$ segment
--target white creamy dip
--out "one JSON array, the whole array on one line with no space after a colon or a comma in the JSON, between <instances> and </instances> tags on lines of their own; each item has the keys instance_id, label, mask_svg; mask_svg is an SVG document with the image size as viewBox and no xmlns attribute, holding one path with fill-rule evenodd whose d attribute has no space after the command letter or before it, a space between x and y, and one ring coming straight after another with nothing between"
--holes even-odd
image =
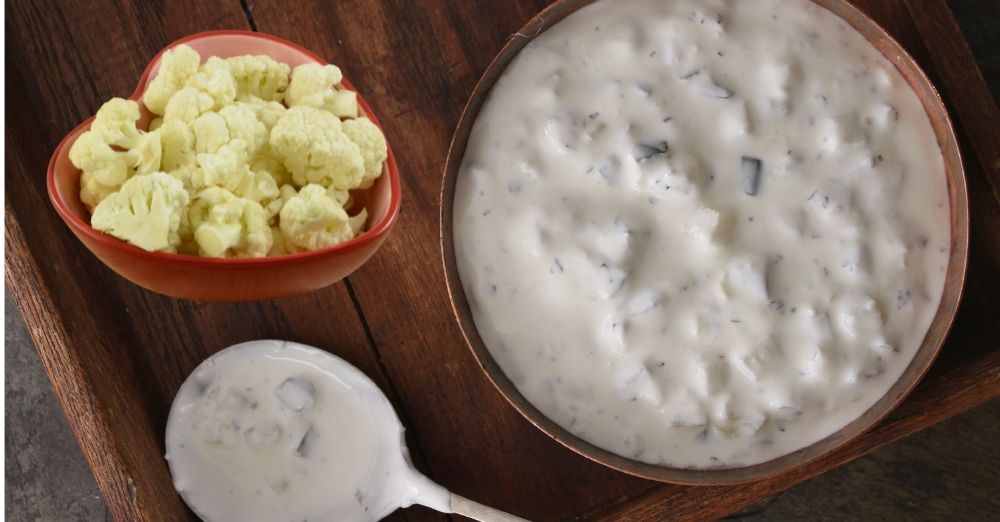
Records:
<instances>
[{"instance_id":1,"label":"white creamy dip","mask_svg":"<svg viewBox=\"0 0 1000 522\"><path fill-rule=\"evenodd\" d=\"M166 438L166 455L176 488L191 508L207 522L237 521L242 522L287 520L320 522L377 520L397 508L417 502L450 513L448 492L411 469L403 442L402 428L388 400L366 376L347 362L312 347L279 341L254 341L223 350L200 365L180 388L169 416Z\"/></svg>"},{"instance_id":2,"label":"white creamy dip","mask_svg":"<svg viewBox=\"0 0 1000 522\"><path fill-rule=\"evenodd\" d=\"M582 9L538 36L520 53L494 87L473 128L458 180L454 216L455 246L461 278L480 334L494 357L523 395L541 412L581 438L626 458L678 467L734 467L767 461L821 440L863 414L897 381L921 344L941 298L949 246L949 209L942 157L923 107L898 71L858 33L833 14L805 0L603 0Z\"/></svg>"}]
</instances>

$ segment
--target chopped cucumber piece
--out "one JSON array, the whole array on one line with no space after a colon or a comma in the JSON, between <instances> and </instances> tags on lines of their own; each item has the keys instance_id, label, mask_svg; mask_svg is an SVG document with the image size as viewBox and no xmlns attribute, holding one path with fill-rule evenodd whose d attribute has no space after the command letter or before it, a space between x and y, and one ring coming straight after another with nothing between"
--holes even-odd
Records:
<instances>
[{"instance_id":1,"label":"chopped cucumber piece","mask_svg":"<svg viewBox=\"0 0 1000 522\"><path fill-rule=\"evenodd\" d=\"M746 156L743 156L741 160L742 180L742 189L744 193L751 196L755 196L758 192L762 168L762 162L760 159Z\"/></svg>"},{"instance_id":2,"label":"chopped cucumber piece","mask_svg":"<svg viewBox=\"0 0 1000 522\"><path fill-rule=\"evenodd\" d=\"M631 154L636 161L639 162L654 158L656 156L668 154L669 150L668 143L665 141L656 142L647 144L638 144L633 147Z\"/></svg>"}]
</instances>

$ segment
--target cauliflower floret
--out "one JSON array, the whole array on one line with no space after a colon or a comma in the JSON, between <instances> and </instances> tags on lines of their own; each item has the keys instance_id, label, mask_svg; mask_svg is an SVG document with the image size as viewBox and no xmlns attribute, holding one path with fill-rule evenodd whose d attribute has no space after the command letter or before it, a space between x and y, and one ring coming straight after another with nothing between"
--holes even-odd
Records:
<instances>
[{"instance_id":1,"label":"cauliflower floret","mask_svg":"<svg viewBox=\"0 0 1000 522\"><path fill-rule=\"evenodd\" d=\"M109 185L101 182L100 178L101 174L96 172L83 172L80 179L81 188L80 193L81 201L91 210L104 199L119 189L121 186Z\"/></svg>"},{"instance_id":2,"label":"cauliflower floret","mask_svg":"<svg viewBox=\"0 0 1000 522\"><path fill-rule=\"evenodd\" d=\"M187 45L180 45L166 52L161 59L158 73L148 85L143 96L143 102L148 109L155 114L161 115L165 114L165 109L169 101L177 91L183 88L189 77L197 73L200 62L200 55Z\"/></svg>"},{"instance_id":3,"label":"cauliflower floret","mask_svg":"<svg viewBox=\"0 0 1000 522\"><path fill-rule=\"evenodd\" d=\"M213 110L219 110L235 100L237 91L236 83L230 71L228 62L224 59L214 56L208 59L201 67L198 73L188 78L184 87L193 87L213 98Z\"/></svg>"},{"instance_id":4,"label":"cauliflower floret","mask_svg":"<svg viewBox=\"0 0 1000 522\"><path fill-rule=\"evenodd\" d=\"M305 63L295 67L292 72L291 79L285 101L288 106L306 105L318 108L322 106L327 92L342 80L342 72L338 67L332 64L322 65L315 63Z\"/></svg>"},{"instance_id":5,"label":"cauliflower floret","mask_svg":"<svg viewBox=\"0 0 1000 522\"><path fill-rule=\"evenodd\" d=\"M135 126L140 117L140 110L137 102L120 98L112 98L99 109L88 133L97 135L107 144L129 150L130 166L135 167L137 174L145 174L159 170L162 153L162 148L159 133L155 131L147 133L140 130Z\"/></svg>"},{"instance_id":6,"label":"cauliflower floret","mask_svg":"<svg viewBox=\"0 0 1000 522\"><path fill-rule=\"evenodd\" d=\"M148 129L150 131L156 130L162 126L163 122L162 117L158 117L151 119Z\"/></svg>"},{"instance_id":7,"label":"cauliflower floret","mask_svg":"<svg viewBox=\"0 0 1000 522\"><path fill-rule=\"evenodd\" d=\"M273 240L272 246L267 255L272 256L284 255L294 253L298 250L287 243L279 227L275 225L271 227Z\"/></svg>"},{"instance_id":8,"label":"cauliflower floret","mask_svg":"<svg viewBox=\"0 0 1000 522\"><path fill-rule=\"evenodd\" d=\"M264 101L251 95L236 104L237 106L253 112L260 123L264 125L263 142L250 161L250 168L254 171L267 171L274 179L278 186L291 183L291 176L281 160L276 157L268 141L272 129L287 110L281 103Z\"/></svg>"},{"instance_id":9,"label":"cauliflower floret","mask_svg":"<svg viewBox=\"0 0 1000 522\"><path fill-rule=\"evenodd\" d=\"M328 195L341 206L346 209L350 208L353 201L350 193L346 190L338 190L332 187L327 189Z\"/></svg>"},{"instance_id":10,"label":"cauliflower floret","mask_svg":"<svg viewBox=\"0 0 1000 522\"><path fill-rule=\"evenodd\" d=\"M257 202L239 197L220 187L209 187L198 193L191 205L189 212L190 225L196 242L202 255L214 257L262 257L267 255L273 243L272 230L268 225L266 212Z\"/></svg>"},{"instance_id":11,"label":"cauliflower floret","mask_svg":"<svg viewBox=\"0 0 1000 522\"><path fill-rule=\"evenodd\" d=\"M331 112L341 118L357 118L359 113L359 106L357 100L357 94L353 91L346 89L336 89L328 98L323 108Z\"/></svg>"},{"instance_id":12,"label":"cauliflower floret","mask_svg":"<svg viewBox=\"0 0 1000 522\"><path fill-rule=\"evenodd\" d=\"M251 96L241 99L236 105L247 109L253 111L259 120L264 124L268 134L276 124L280 118L287 110L285 106L278 102L274 101L267 101Z\"/></svg>"},{"instance_id":13,"label":"cauliflower floret","mask_svg":"<svg viewBox=\"0 0 1000 522\"><path fill-rule=\"evenodd\" d=\"M162 146L162 169L169 172L182 167L195 164L195 135L189 126L181 120L172 120L163 123L158 130Z\"/></svg>"},{"instance_id":14,"label":"cauliflower floret","mask_svg":"<svg viewBox=\"0 0 1000 522\"><path fill-rule=\"evenodd\" d=\"M292 180L299 186L316 183L341 189L355 188L365 180L364 159L358 146L343 132L340 120L330 112L306 106L298 106L290 109L284 114L272 130L269 143L276 156L281 159L292 176Z\"/></svg>"},{"instance_id":15,"label":"cauliflower floret","mask_svg":"<svg viewBox=\"0 0 1000 522\"><path fill-rule=\"evenodd\" d=\"M191 226L189 214L189 207L185 207L181 213L180 224L178 230L178 234L180 241L176 248L176 252L181 254L198 256L199 251L197 243L194 239L193 230ZM198 192L192 192L191 190L187 190L189 197L189 202L194 200Z\"/></svg>"},{"instance_id":16,"label":"cauliflower floret","mask_svg":"<svg viewBox=\"0 0 1000 522\"><path fill-rule=\"evenodd\" d=\"M278 196L279 190L272 176L265 172L251 171L246 162L245 142L239 139L235 139L221 147L216 154L197 154L197 162L202 171L204 185L222 187L240 197L249 199L263 204Z\"/></svg>"},{"instance_id":17,"label":"cauliflower floret","mask_svg":"<svg viewBox=\"0 0 1000 522\"><path fill-rule=\"evenodd\" d=\"M143 138L137 147L130 150L128 155L130 155L137 174L147 174L153 172L159 171L161 167L162 151L162 145L159 131L154 131L149 133L144 133Z\"/></svg>"},{"instance_id":18,"label":"cauliflower floret","mask_svg":"<svg viewBox=\"0 0 1000 522\"><path fill-rule=\"evenodd\" d=\"M286 184L280 187L278 196L273 199L264 207L268 214L270 224L274 225L281 209L288 200L297 195L297 192L293 186Z\"/></svg>"},{"instance_id":19,"label":"cauliflower floret","mask_svg":"<svg viewBox=\"0 0 1000 522\"><path fill-rule=\"evenodd\" d=\"M250 166L251 170L258 171L268 172L279 186L292 183L292 179L290 174L282 161L276 157L269 143L265 143L251 161Z\"/></svg>"},{"instance_id":20,"label":"cauliflower floret","mask_svg":"<svg viewBox=\"0 0 1000 522\"><path fill-rule=\"evenodd\" d=\"M263 205L267 205L274 199L280 196L280 191L273 177L264 171L253 171L247 168L239 182L233 186L232 192L242 197L256 201Z\"/></svg>"},{"instance_id":21,"label":"cauliflower floret","mask_svg":"<svg viewBox=\"0 0 1000 522\"><path fill-rule=\"evenodd\" d=\"M241 140L232 140L222 146L214 153L197 153L196 162L205 172L205 185L221 185L225 179L237 172L241 166L245 167L246 153L245 154L246 144Z\"/></svg>"},{"instance_id":22,"label":"cauliflower floret","mask_svg":"<svg viewBox=\"0 0 1000 522\"><path fill-rule=\"evenodd\" d=\"M267 56L261 55L257 56L246 55L229 58L226 60L237 87L237 98L242 100L247 97L255 97L263 100L280 102L289 84L289 66L284 63L280 63Z\"/></svg>"},{"instance_id":23,"label":"cauliflower floret","mask_svg":"<svg viewBox=\"0 0 1000 522\"><path fill-rule=\"evenodd\" d=\"M295 249L312 250L331 246L353 238L363 225L368 213L364 210L352 219L347 213L334 199L329 196L325 188L316 184L309 184L304 187L281 208L279 224L286 242Z\"/></svg>"},{"instance_id":24,"label":"cauliflower floret","mask_svg":"<svg viewBox=\"0 0 1000 522\"><path fill-rule=\"evenodd\" d=\"M186 166L170 172L170 175L180 180L193 199L203 189L214 186L223 188L237 196L257 202L268 210L269 221L280 209L282 195L273 179L268 173L249 170L245 165L232 166L231 159L224 151L222 157L215 155L211 158L205 158L206 169L194 166ZM277 204L277 208L272 209Z\"/></svg>"},{"instance_id":25,"label":"cauliflower floret","mask_svg":"<svg viewBox=\"0 0 1000 522\"><path fill-rule=\"evenodd\" d=\"M138 145L142 138L143 133L135 126L141 115L138 103L137 102L116 97L111 99L102 105L97 112L89 131L99 136L108 144L128 149L133 148Z\"/></svg>"},{"instance_id":26,"label":"cauliflower floret","mask_svg":"<svg viewBox=\"0 0 1000 522\"><path fill-rule=\"evenodd\" d=\"M332 64L324 65L313 63L298 65L293 71L285 100L288 107L307 106L326 110L342 118L355 118L358 114L358 107L355 92L345 89L336 89L335 85L342 81L342 74L339 68Z\"/></svg>"},{"instance_id":27,"label":"cauliflower floret","mask_svg":"<svg viewBox=\"0 0 1000 522\"><path fill-rule=\"evenodd\" d=\"M104 198L116 190L134 173L145 174L158 171L161 163L162 149L159 131L144 133L135 126L140 117L139 106L135 101L113 98L99 109L90 129L79 137L70 150L69 157L72 163L84 172L81 178L81 198L88 208L93 208Z\"/></svg>"},{"instance_id":28,"label":"cauliflower floret","mask_svg":"<svg viewBox=\"0 0 1000 522\"><path fill-rule=\"evenodd\" d=\"M342 127L343 131L359 148L365 164L365 171L364 178L359 188L369 188L382 173L382 166L387 157L387 147L385 138L380 129L366 117L343 122Z\"/></svg>"},{"instance_id":29,"label":"cauliflower floret","mask_svg":"<svg viewBox=\"0 0 1000 522\"><path fill-rule=\"evenodd\" d=\"M193 87L186 87L176 92L170 99L165 108L163 114L164 123L173 120L178 120L186 123L190 123L203 113L211 110L214 105L214 101L211 96Z\"/></svg>"},{"instance_id":30,"label":"cauliflower floret","mask_svg":"<svg viewBox=\"0 0 1000 522\"><path fill-rule=\"evenodd\" d=\"M195 152L200 153L216 154L222 146L236 140L242 140L245 158L254 158L267 140L267 129L252 110L236 105L228 105L218 112L206 112L195 119L191 124L195 139Z\"/></svg>"},{"instance_id":31,"label":"cauliflower floret","mask_svg":"<svg viewBox=\"0 0 1000 522\"><path fill-rule=\"evenodd\" d=\"M168 172L169 175L181 181L193 201L194 196L199 192L206 187L204 173L202 169L194 164L185 165Z\"/></svg>"},{"instance_id":32,"label":"cauliflower floret","mask_svg":"<svg viewBox=\"0 0 1000 522\"><path fill-rule=\"evenodd\" d=\"M191 122L190 127L193 132L195 139L195 152L202 153L214 154L224 145L230 142L230 135L228 127L225 120L219 113L213 112L205 112Z\"/></svg>"},{"instance_id":33,"label":"cauliflower floret","mask_svg":"<svg viewBox=\"0 0 1000 522\"><path fill-rule=\"evenodd\" d=\"M79 137L70 149L69 158L76 167L82 170L80 198L91 209L103 199L117 190L133 174L128 153L114 150L97 135L93 133L87 132Z\"/></svg>"},{"instance_id":34,"label":"cauliflower floret","mask_svg":"<svg viewBox=\"0 0 1000 522\"><path fill-rule=\"evenodd\" d=\"M94 228L128 242L148 251L174 251L181 241L179 231L183 212L189 201L189 195L179 180L161 172L134 176L125 182L118 191L105 198L94 208L91 223Z\"/></svg>"},{"instance_id":35,"label":"cauliflower floret","mask_svg":"<svg viewBox=\"0 0 1000 522\"><path fill-rule=\"evenodd\" d=\"M248 156L253 158L268 140L268 128L259 118L257 113L242 105L233 104L225 107L219 112L227 127L230 138L243 140L247 144L246 151Z\"/></svg>"}]
</instances>

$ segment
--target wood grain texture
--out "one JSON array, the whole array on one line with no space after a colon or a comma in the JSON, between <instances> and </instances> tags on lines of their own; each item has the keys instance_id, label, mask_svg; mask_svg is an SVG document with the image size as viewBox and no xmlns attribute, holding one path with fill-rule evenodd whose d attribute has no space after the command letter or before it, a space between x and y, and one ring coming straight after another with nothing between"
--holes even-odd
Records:
<instances>
[{"instance_id":1,"label":"wood grain texture","mask_svg":"<svg viewBox=\"0 0 1000 522\"><path fill-rule=\"evenodd\" d=\"M386 390L400 410L418 465L434 479L462 495L535 520L575 518L648 519L717 517L792 485L1000 394L1000 303L1000 208L996 190L1000 183L1000 117L943 0L866 0L857 2L913 54L945 96L964 145L973 219L971 258L965 299L949 340L926 380L888 419L850 445L796 473L748 485L720 488L690 488L657 484L616 473L576 456L532 427L507 404L480 373L451 316L438 254L437 199L447 148L459 114L479 76L505 41L548 2L511 0L250 1L249 20L239 1L132 3L109 0L52 4L19 0L8 3L7 30L7 276L51 380L116 520L169 520L190 518L173 491L162 456L162 434L172 396L189 371L207 356L235 342L264 337L284 338L323 347L354 363ZM237 304L205 304L169 299L132 286L103 267L72 236L50 208L43 186L45 164L58 139L112 95L126 95L150 58L171 40L206 29L247 28L251 20L257 29L297 42L338 65L372 104L399 159L404 191L401 219L378 254L347 281L318 292L284 300ZM422 509L406 509L394 515L395 519L442 518Z\"/></svg>"}]
</instances>

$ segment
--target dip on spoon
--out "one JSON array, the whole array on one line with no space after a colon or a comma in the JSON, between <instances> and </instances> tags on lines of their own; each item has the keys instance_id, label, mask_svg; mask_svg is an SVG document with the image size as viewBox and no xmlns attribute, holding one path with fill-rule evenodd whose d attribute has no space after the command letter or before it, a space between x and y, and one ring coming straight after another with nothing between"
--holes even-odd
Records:
<instances>
[{"instance_id":1,"label":"dip on spoon","mask_svg":"<svg viewBox=\"0 0 1000 522\"><path fill-rule=\"evenodd\" d=\"M290 342L265 340L238 344L216 354L198 366L181 387L172 406L166 429L166 456L176 489L194 512L207 522L292 520L313 521L337 520L352 521L378 520L398 508L418 504L446 513L456 512L482 520L521 520L454 495L416 471L410 462L401 425L389 401L372 381L351 364L316 348Z\"/></svg>"}]
</instances>

